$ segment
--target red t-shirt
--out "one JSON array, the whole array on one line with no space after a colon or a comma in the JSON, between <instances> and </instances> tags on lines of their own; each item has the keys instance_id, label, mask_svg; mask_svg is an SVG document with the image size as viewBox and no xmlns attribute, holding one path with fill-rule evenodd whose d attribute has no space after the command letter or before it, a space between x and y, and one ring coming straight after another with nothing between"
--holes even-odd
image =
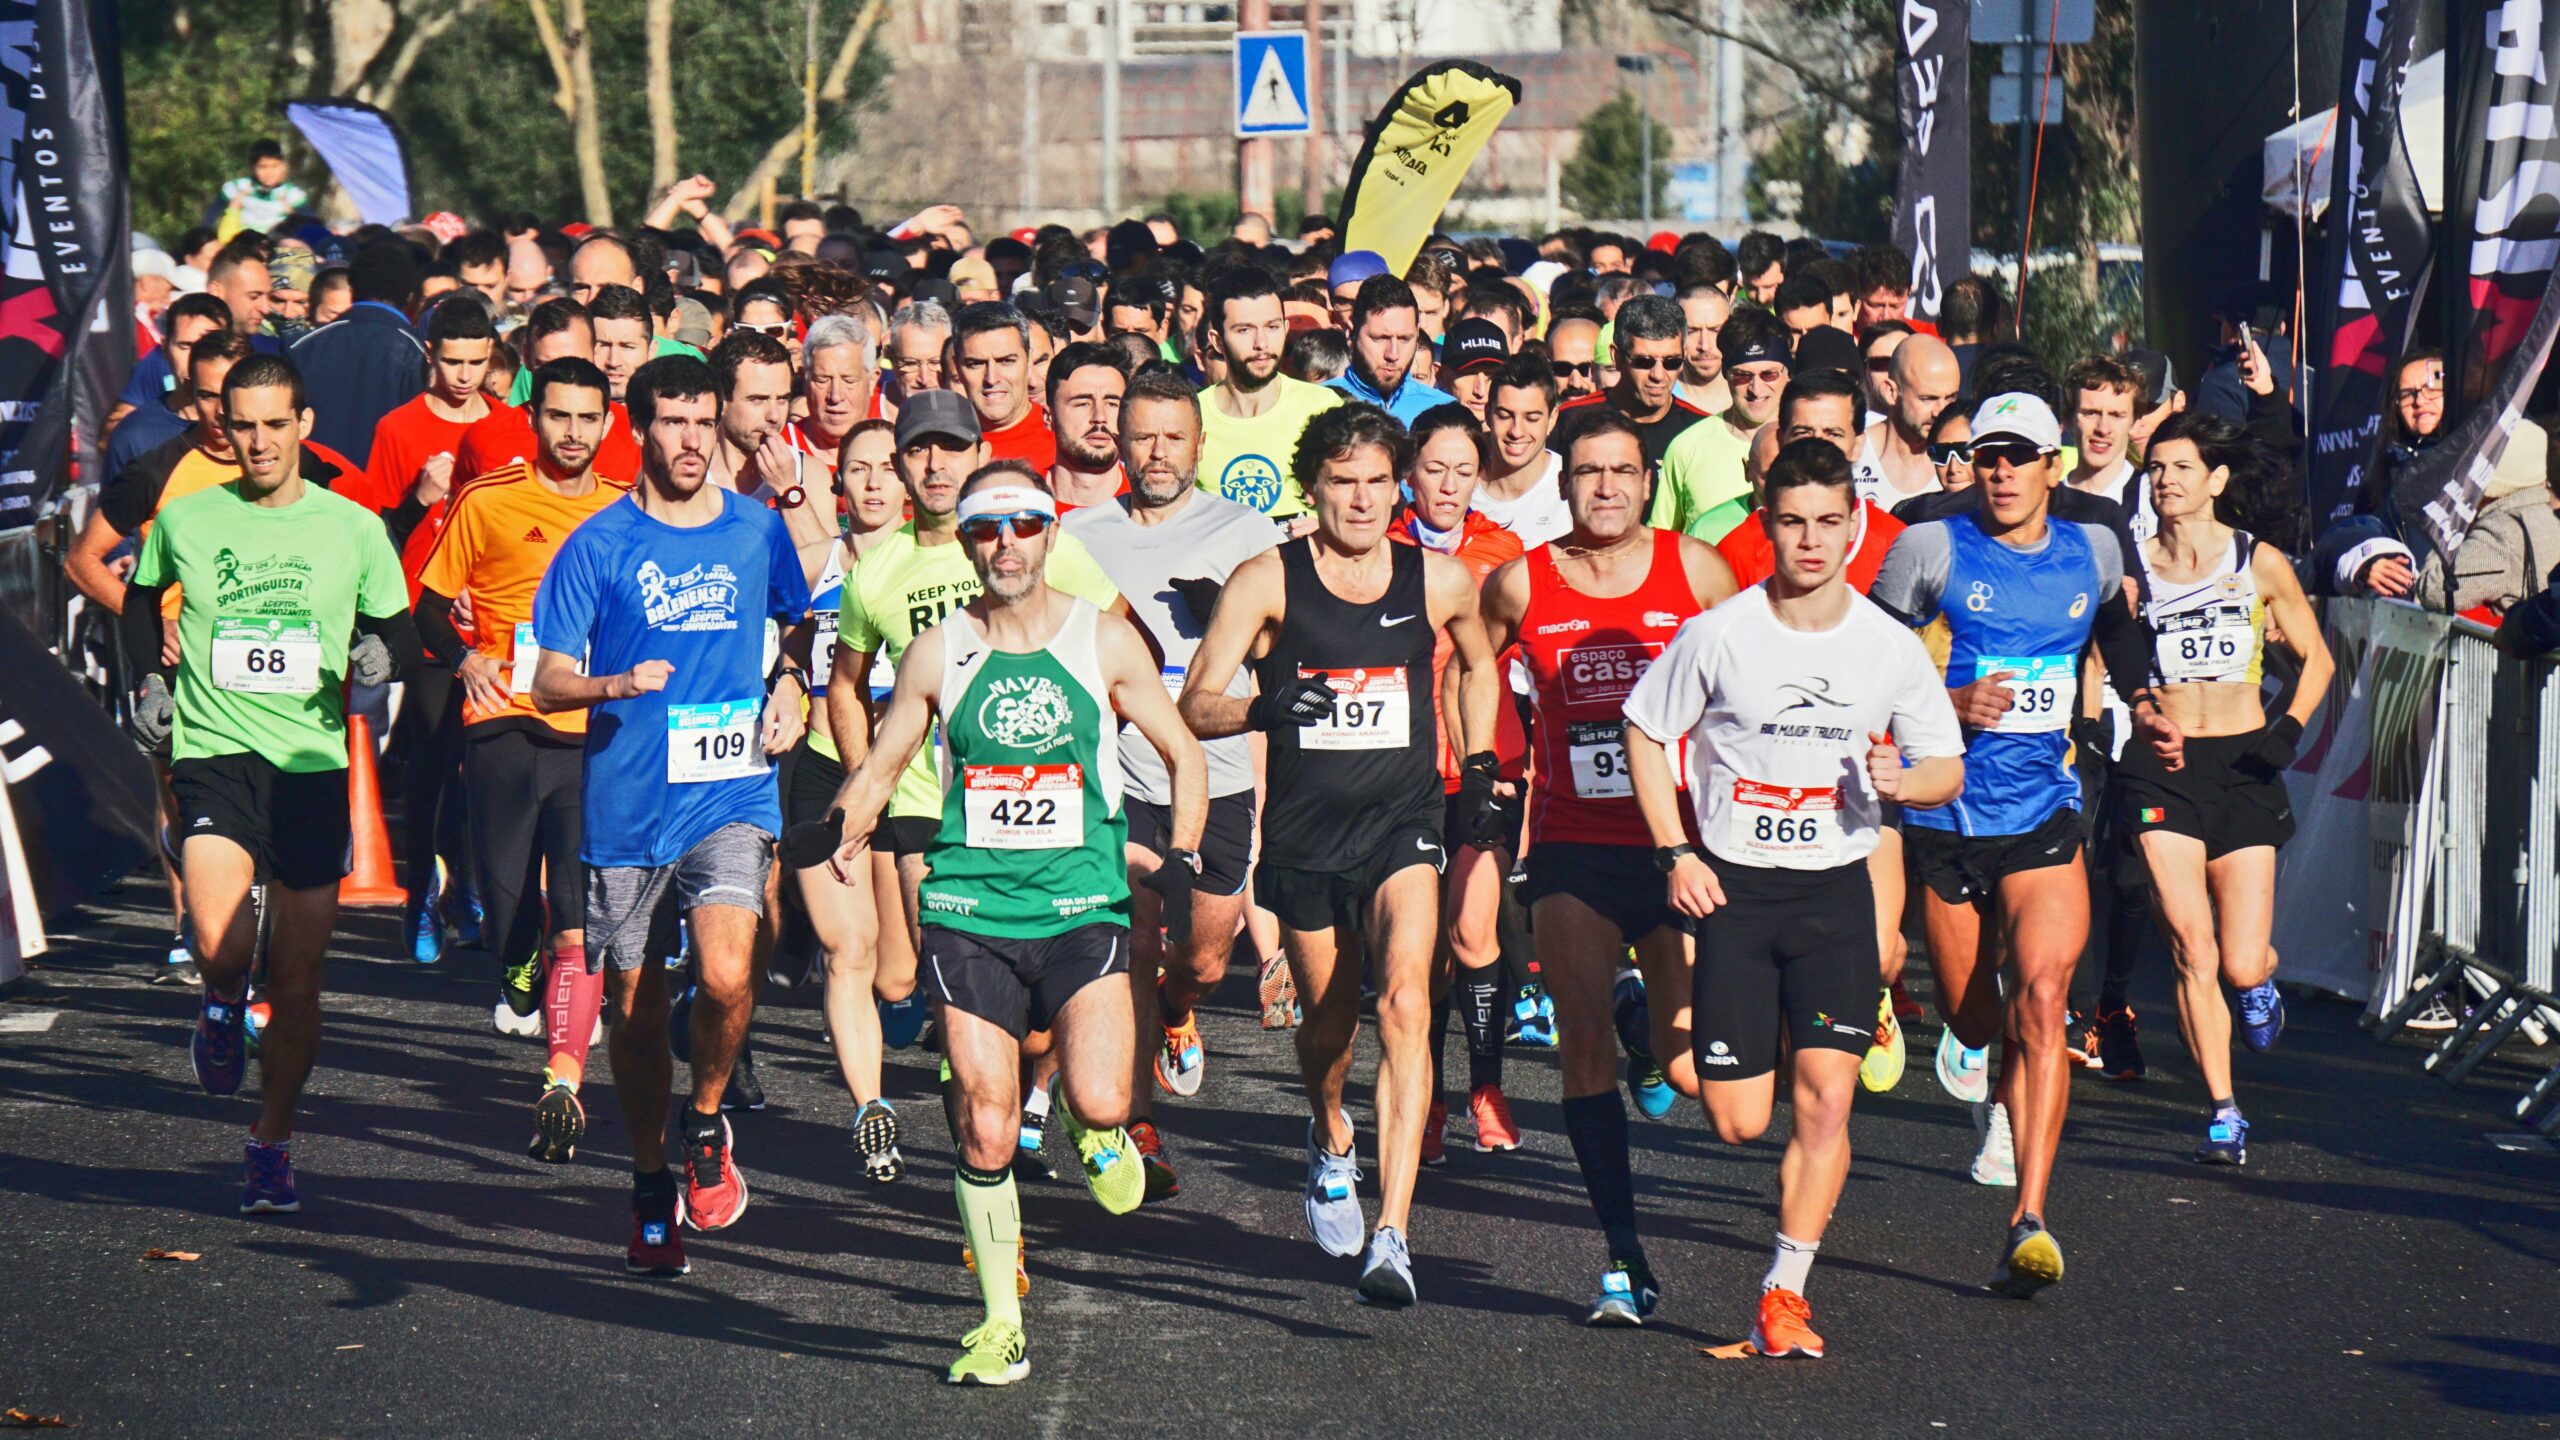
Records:
<instances>
[{"instance_id":1,"label":"red t-shirt","mask_svg":"<svg viewBox=\"0 0 2560 1440\"><path fill-rule=\"evenodd\" d=\"M1861 501L1865 523L1849 554L1847 569L1849 584L1862 595L1869 591L1893 542L1906 526L1871 501ZM1774 551L1761 523L1760 512L1756 508L1716 546L1735 574L1738 586L1746 587L1760 583L1774 573Z\"/></svg>"},{"instance_id":2,"label":"red t-shirt","mask_svg":"<svg viewBox=\"0 0 2560 1440\"><path fill-rule=\"evenodd\" d=\"M435 454L455 452L465 433L478 422L446 420L430 409L426 395L420 394L384 415L377 423L366 469L339 491L380 514L398 508L411 493L421 466ZM446 505L439 501L411 533L401 555L413 606L418 598L420 574L442 528ZM452 488L458 491L462 483L458 461Z\"/></svg>"},{"instance_id":3,"label":"red t-shirt","mask_svg":"<svg viewBox=\"0 0 2560 1440\"><path fill-rule=\"evenodd\" d=\"M988 460L1019 460L1032 464L1044 477L1056 463L1056 444L1045 409L1034 402L1016 422L1001 429L984 430L981 435L988 451Z\"/></svg>"},{"instance_id":4,"label":"red t-shirt","mask_svg":"<svg viewBox=\"0 0 2560 1440\"><path fill-rule=\"evenodd\" d=\"M533 462L537 453L529 405L525 407L495 407L490 414L467 429L456 451L454 487L509 464ZM640 447L625 406L612 402L607 427L592 468L600 474L637 476L641 470Z\"/></svg>"},{"instance_id":5,"label":"red t-shirt","mask_svg":"<svg viewBox=\"0 0 2560 1440\"><path fill-rule=\"evenodd\" d=\"M1524 553L1520 538L1482 513L1470 510L1465 517L1458 546L1450 556L1464 565L1479 588L1492 571ZM1502 776L1518 779L1524 771L1529 742L1506 680L1498 709L1494 749ZM1439 728L1438 762L1446 793L1454 794L1459 787L1460 755L1452 744L1444 723ZM1446 716L1441 704L1441 680L1455 647L1444 629L1434 642L1434 718ZM1409 510L1390 523L1389 537L1397 543L1416 544ZM1499 671L1508 675L1510 656L1497 657Z\"/></svg>"},{"instance_id":6,"label":"red t-shirt","mask_svg":"<svg viewBox=\"0 0 2560 1440\"><path fill-rule=\"evenodd\" d=\"M1520 627L1519 652L1530 673L1537 718L1537 755L1529 818L1532 843L1571 842L1652 847L1652 837L1634 797L1623 746L1624 704L1637 682L1686 620L1701 610L1682 559L1682 535L1655 530L1651 562L1642 583L1625 595L1599 598L1575 590L1556 569L1554 545L1542 545L1528 557L1530 596Z\"/></svg>"}]
</instances>

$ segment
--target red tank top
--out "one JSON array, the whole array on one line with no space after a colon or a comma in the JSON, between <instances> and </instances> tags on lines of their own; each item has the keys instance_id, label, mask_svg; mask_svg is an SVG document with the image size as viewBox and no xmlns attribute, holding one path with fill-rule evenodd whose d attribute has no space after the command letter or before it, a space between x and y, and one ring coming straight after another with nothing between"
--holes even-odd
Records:
<instances>
[{"instance_id":1,"label":"red tank top","mask_svg":"<svg viewBox=\"0 0 2560 1440\"><path fill-rule=\"evenodd\" d=\"M1532 843L1571 842L1651 846L1652 840L1633 795L1623 748L1624 703L1638 680L1685 620L1701 611L1682 564L1680 534L1656 531L1650 568L1637 588L1621 597L1592 597L1573 588L1557 570L1552 543L1530 552L1527 561L1531 589L1517 648L1531 675L1536 755L1530 814Z\"/></svg>"}]
</instances>

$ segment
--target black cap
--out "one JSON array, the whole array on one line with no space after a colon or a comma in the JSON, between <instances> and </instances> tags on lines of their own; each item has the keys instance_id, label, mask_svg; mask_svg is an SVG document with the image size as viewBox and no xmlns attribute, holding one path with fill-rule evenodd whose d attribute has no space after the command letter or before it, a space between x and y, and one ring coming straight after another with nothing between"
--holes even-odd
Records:
<instances>
[{"instance_id":1,"label":"black cap","mask_svg":"<svg viewBox=\"0 0 2560 1440\"><path fill-rule=\"evenodd\" d=\"M1452 375L1479 367L1498 367L1511 357L1503 330L1488 320L1470 318L1455 322L1449 326L1440 349L1440 365Z\"/></svg>"},{"instance_id":2,"label":"black cap","mask_svg":"<svg viewBox=\"0 0 2560 1440\"><path fill-rule=\"evenodd\" d=\"M2144 409L2155 409L2169 399L2176 389L2176 378L2172 362L2164 353L2154 350L2136 349L2127 351L2122 357L2123 362L2141 378L2144 388Z\"/></svg>"},{"instance_id":3,"label":"black cap","mask_svg":"<svg viewBox=\"0 0 2560 1440\"><path fill-rule=\"evenodd\" d=\"M893 281L910 269L904 257L894 250L873 250L865 253L861 259L861 272L866 278L876 281Z\"/></svg>"},{"instance_id":4,"label":"black cap","mask_svg":"<svg viewBox=\"0 0 2560 1440\"><path fill-rule=\"evenodd\" d=\"M1069 318L1078 330L1088 329L1098 322L1101 313L1099 296L1092 283L1081 277L1069 276L1052 281L1045 291L1046 298Z\"/></svg>"},{"instance_id":5,"label":"black cap","mask_svg":"<svg viewBox=\"0 0 2560 1440\"><path fill-rule=\"evenodd\" d=\"M908 396L899 408L895 436L897 448L904 449L919 438L928 436L955 439L972 446L980 441L981 431L976 410L969 400L957 391L931 390Z\"/></svg>"},{"instance_id":6,"label":"black cap","mask_svg":"<svg viewBox=\"0 0 2560 1440\"><path fill-rule=\"evenodd\" d=\"M1753 364L1774 363L1794 369L1792 348L1782 327L1771 326L1740 328L1743 332L1728 337L1720 336L1721 364L1726 371Z\"/></svg>"},{"instance_id":7,"label":"black cap","mask_svg":"<svg viewBox=\"0 0 2560 1440\"><path fill-rule=\"evenodd\" d=\"M1846 333L1825 323L1817 326L1796 340L1791 373L1799 375L1822 369L1837 370L1854 376L1863 373L1864 361L1856 341Z\"/></svg>"},{"instance_id":8,"label":"black cap","mask_svg":"<svg viewBox=\"0 0 2560 1440\"><path fill-rule=\"evenodd\" d=\"M956 310L961 304L958 290L948 279L936 276L926 275L919 277L909 293L910 300L929 300L942 305L949 310Z\"/></svg>"}]
</instances>

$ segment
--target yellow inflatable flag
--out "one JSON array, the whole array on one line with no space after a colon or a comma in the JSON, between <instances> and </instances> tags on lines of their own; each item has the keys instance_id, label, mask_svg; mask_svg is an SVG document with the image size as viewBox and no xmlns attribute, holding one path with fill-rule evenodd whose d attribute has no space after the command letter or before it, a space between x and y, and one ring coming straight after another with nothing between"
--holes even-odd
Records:
<instances>
[{"instance_id":1,"label":"yellow inflatable flag","mask_svg":"<svg viewBox=\"0 0 2560 1440\"><path fill-rule=\"evenodd\" d=\"M1469 60L1434 63L1405 82L1374 119L1350 172L1338 225L1343 250L1371 250L1383 256L1392 274L1402 275L1437 225L1443 209L1474 160L1521 97L1521 82Z\"/></svg>"}]
</instances>

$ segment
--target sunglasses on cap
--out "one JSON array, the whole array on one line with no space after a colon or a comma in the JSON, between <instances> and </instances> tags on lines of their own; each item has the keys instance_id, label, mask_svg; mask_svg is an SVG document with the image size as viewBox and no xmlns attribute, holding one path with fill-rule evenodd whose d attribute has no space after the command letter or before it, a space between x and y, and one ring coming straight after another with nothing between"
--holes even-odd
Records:
<instances>
[{"instance_id":1,"label":"sunglasses on cap","mask_svg":"<svg viewBox=\"0 0 2560 1440\"><path fill-rule=\"evenodd\" d=\"M958 532L963 539L972 543L985 544L995 541L1001 532L1008 530L1016 540L1024 540L1042 535L1054 522L1054 517L1032 511L1021 511L1008 514L976 516L959 524Z\"/></svg>"},{"instance_id":2,"label":"sunglasses on cap","mask_svg":"<svg viewBox=\"0 0 2560 1440\"><path fill-rule=\"evenodd\" d=\"M741 322L732 326L733 330L755 333L772 338L781 339L790 335L792 328L790 321L777 321L764 324L752 324Z\"/></svg>"},{"instance_id":3,"label":"sunglasses on cap","mask_svg":"<svg viewBox=\"0 0 2560 1440\"><path fill-rule=\"evenodd\" d=\"M1558 360L1551 362L1551 370L1558 379L1572 378L1578 376L1590 376L1596 373L1596 362L1566 362Z\"/></svg>"},{"instance_id":4,"label":"sunglasses on cap","mask_svg":"<svg viewBox=\"0 0 2560 1440\"><path fill-rule=\"evenodd\" d=\"M1972 445L1968 440L1951 442L1933 443L1927 446L1927 453L1932 463L1941 466L1957 463L1969 463L1972 453Z\"/></svg>"}]
</instances>

